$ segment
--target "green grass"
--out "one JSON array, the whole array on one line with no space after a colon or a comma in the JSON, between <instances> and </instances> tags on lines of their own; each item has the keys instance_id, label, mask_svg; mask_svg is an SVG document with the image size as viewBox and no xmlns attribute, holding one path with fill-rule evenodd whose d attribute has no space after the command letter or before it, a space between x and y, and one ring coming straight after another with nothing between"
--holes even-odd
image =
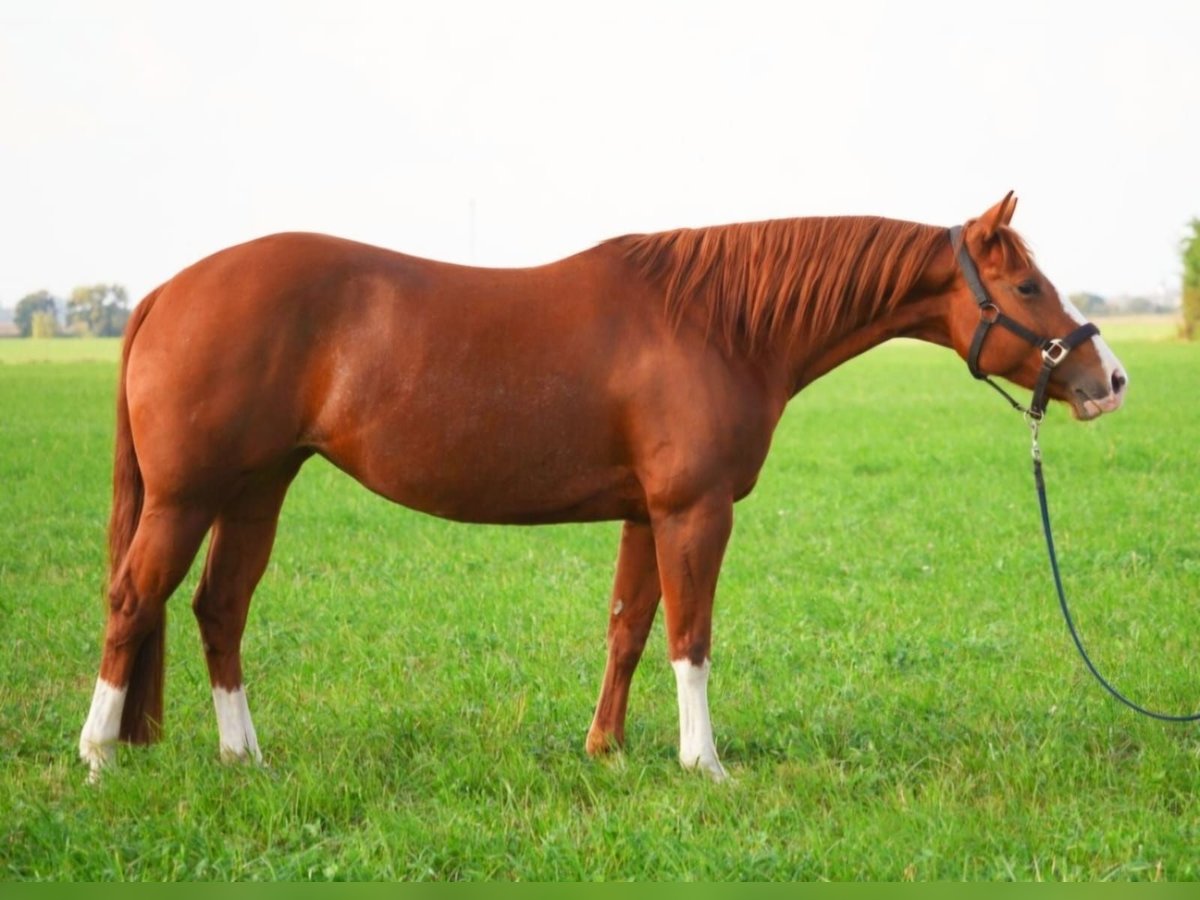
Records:
<instances>
[{"instance_id":1,"label":"green grass","mask_svg":"<svg viewBox=\"0 0 1200 900\"><path fill-rule=\"evenodd\" d=\"M248 691L267 767L225 767L217 762L215 725L199 641L188 607L195 572L170 605L166 741L150 749L122 749L117 770L90 788L74 752L98 665L116 345L104 345L102 361L0 367L0 677L0 876L25 879L360 878L1193 879L1200 875L1200 738L1196 729L1144 721L1108 699L1081 667L1055 606L1029 473L1027 430L947 352L906 342L869 353L800 394L786 415L756 493L740 504L717 603L711 700L719 748L735 782L718 786L677 768L674 683L659 624L634 684L626 755L595 763L581 750L603 666L606 605L618 525L525 529L451 525L386 504L318 460L306 467L288 500L273 561L253 606L245 646ZM1100 666L1137 699L1174 711L1200 706L1199 528L1196 507L1200 350L1169 341L1124 340L1108 331L1132 375L1130 402L1120 414L1081 426L1056 409L1042 434L1061 557L1080 627Z\"/></svg>"},{"instance_id":2,"label":"green grass","mask_svg":"<svg viewBox=\"0 0 1200 900\"><path fill-rule=\"evenodd\" d=\"M1098 318L1096 322L1106 339L1120 341L1175 341L1178 337L1182 322L1181 318L1175 314L1140 315L1120 316Z\"/></svg>"},{"instance_id":3,"label":"green grass","mask_svg":"<svg viewBox=\"0 0 1200 900\"><path fill-rule=\"evenodd\" d=\"M113 338L53 338L21 339L0 339L0 364L10 363L106 361L117 361L120 356L120 340Z\"/></svg>"}]
</instances>

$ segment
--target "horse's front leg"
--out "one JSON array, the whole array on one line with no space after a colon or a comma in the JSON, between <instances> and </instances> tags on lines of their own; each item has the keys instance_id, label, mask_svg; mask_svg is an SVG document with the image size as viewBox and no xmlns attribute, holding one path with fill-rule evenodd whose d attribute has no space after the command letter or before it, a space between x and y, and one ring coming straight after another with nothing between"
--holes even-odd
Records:
<instances>
[{"instance_id":1,"label":"horse's front leg","mask_svg":"<svg viewBox=\"0 0 1200 900\"><path fill-rule=\"evenodd\" d=\"M654 516L653 527L665 612L669 656L676 678L680 718L680 762L686 768L701 768L717 781L727 777L716 752L707 700L707 683L709 674L713 599L723 555L732 528L732 501L725 498L706 498L685 508Z\"/></svg>"},{"instance_id":2,"label":"horse's front leg","mask_svg":"<svg viewBox=\"0 0 1200 900\"><path fill-rule=\"evenodd\" d=\"M661 596L653 534L649 524L626 522L623 527L611 599L608 632L608 659L593 721L588 733L586 747L588 753L594 755L621 748L624 743L624 727L631 680L641 657Z\"/></svg>"}]
</instances>

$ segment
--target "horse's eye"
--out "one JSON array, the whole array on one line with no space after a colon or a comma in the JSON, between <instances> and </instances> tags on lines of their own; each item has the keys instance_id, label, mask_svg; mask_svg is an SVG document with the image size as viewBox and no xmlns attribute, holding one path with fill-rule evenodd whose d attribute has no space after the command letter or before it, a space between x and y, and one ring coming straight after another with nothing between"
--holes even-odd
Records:
<instances>
[{"instance_id":1,"label":"horse's eye","mask_svg":"<svg viewBox=\"0 0 1200 900\"><path fill-rule=\"evenodd\" d=\"M1034 279L1029 279L1017 285L1017 291L1024 296L1033 296L1039 292L1039 288L1037 283Z\"/></svg>"}]
</instances>

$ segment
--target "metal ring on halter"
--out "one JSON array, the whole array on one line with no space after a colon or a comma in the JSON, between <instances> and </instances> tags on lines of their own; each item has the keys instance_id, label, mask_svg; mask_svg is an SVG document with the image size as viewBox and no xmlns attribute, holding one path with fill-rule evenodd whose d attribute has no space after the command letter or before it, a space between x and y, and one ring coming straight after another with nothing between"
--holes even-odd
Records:
<instances>
[{"instance_id":1,"label":"metal ring on halter","mask_svg":"<svg viewBox=\"0 0 1200 900\"><path fill-rule=\"evenodd\" d=\"M1070 348L1060 339L1055 338L1048 341L1046 346L1042 348L1041 352L1044 364L1049 368L1053 368L1060 364L1070 351Z\"/></svg>"}]
</instances>

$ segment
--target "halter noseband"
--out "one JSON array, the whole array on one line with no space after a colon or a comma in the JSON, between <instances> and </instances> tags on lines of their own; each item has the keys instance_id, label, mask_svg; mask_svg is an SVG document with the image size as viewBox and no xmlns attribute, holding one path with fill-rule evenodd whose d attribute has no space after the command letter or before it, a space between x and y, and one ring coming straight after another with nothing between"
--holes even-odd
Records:
<instances>
[{"instance_id":1,"label":"halter noseband","mask_svg":"<svg viewBox=\"0 0 1200 900\"><path fill-rule=\"evenodd\" d=\"M967 358L968 369L976 379L983 380L1000 393L1016 408L1036 420L1040 420L1045 412L1046 393L1052 372L1067 356L1070 352L1086 340L1100 333L1099 328L1090 322L1081 325L1062 338L1045 338L1004 314L992 300L982 282L964 241L960 240L962 226L955 226L949 229L950 240L963 276L981 313L981 317L971 342ZM985 373L979 368L979 359L985 339L992 325L1000 325L1039 349L1042 356L1042 365L1029 407L1023 407Z\"/></svg>"}]
</instances>

